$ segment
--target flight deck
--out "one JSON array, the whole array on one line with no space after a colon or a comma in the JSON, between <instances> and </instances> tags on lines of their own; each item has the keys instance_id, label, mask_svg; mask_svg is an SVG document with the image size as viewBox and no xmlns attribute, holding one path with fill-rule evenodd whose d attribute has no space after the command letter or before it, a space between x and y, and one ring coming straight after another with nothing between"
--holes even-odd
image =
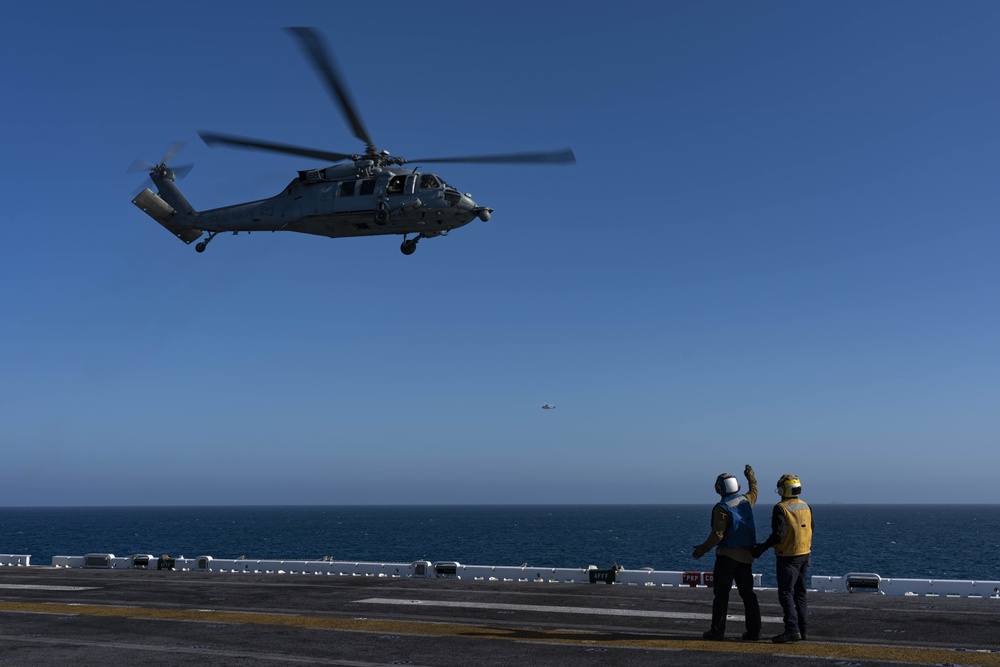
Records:
<instances>
[{"instance_id":1,"label":"flight deck","mask_svg":"<svg viewBox=\"0 0 1000 667\"><path fill-rule=\"evenodd\" d=\"M713 592L707 587L479 580L198 571L37 567L0 567L0 665L340 665L354 667L401 665L448 667L523 665L607 666L684 665L831 665L847 667L902 665L961 665L1000 666L1000 597L897 596L860 592L810 592L810 633L807 641L774 645L768 638L783 631L775 589L758 589L765 639L751 643L738 639L744 630L740 597L732 595L726 641L704 641L701 636L709 625Z\"/></svg>"}]
</instances>

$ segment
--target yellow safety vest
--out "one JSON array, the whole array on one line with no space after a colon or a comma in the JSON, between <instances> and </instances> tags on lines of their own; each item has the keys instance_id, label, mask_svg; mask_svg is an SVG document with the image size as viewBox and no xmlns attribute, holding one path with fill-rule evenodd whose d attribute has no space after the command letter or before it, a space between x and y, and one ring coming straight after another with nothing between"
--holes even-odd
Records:
<instances>
[{"instance_id":1,"label":"yellow safety vest","mask_svg":"<svg viewBox=\"0 0 1000 667\"><path fill-rule=\"evenodd\" d=\"M809 554L811 550L812 530L813 523L810 507L803 501L797 498L789 498L781 501L778 505L785 513L786 525L787 529L784 538L775 547L776 556L789 557Z\"/></svg>"}]
</instances>

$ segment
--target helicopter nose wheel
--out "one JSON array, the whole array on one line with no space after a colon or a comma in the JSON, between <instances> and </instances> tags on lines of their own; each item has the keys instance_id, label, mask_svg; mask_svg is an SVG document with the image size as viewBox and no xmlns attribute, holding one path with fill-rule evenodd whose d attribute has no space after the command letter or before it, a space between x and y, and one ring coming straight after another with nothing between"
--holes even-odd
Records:
<instances>
[{"instance_id":1,"label":"helicopter nose wheel","mask_svg":"<svg viewBox=\"0 0 1000 667\"><path fill-rule=\"evenodd\" d=\"M404 235L404 240L400 247L401 252L405 255L412 255L416 251L417 245L420 238L419 235L416 239L406 240Z\"/></svg>"},{"instance_id":2,"label":"helicopter nose wheel","mask_svg":"<svg viewBox=\"0 0 1000 667\"><path fill-rule=\"evenodd\" d=\"M205 251L209 242L216 236L218 232L209 232L208 236L205 240L198 243L195 247L196 252L201 253Z\"/></svg>"}]
</instances>

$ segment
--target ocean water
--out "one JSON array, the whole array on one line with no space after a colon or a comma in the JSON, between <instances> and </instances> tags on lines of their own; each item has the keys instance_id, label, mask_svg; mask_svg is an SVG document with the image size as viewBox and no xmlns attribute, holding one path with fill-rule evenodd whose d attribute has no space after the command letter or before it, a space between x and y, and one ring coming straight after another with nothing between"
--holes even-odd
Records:
<instances>
[{"instance_id":1,"label":"ocean water","mask_svg":"<svg viewBox=\"0 0 1000 667\"><path fill-rule=\"evenodd\" d=\"M537 567L609 567L615 563L629 569L649 567L659 570L712 570L712 555L694 561L690 550L708 536L711 505L522 506L356 506L0 508L0 553L30 554L34 565L49 565L53 556L93 553L133 554L303 560L329 556L336 560L384 562L453 561L473 565L529 565ZM814 505L815 531L810 574L839 576L851 572L875 572L883 577L1000 580L1000 505ZM775 586L773 550L754 564L765 586ZM756 509L758 540L763 541L770 532L770 504L761 502Z\"/></svg>"}]
</instances>

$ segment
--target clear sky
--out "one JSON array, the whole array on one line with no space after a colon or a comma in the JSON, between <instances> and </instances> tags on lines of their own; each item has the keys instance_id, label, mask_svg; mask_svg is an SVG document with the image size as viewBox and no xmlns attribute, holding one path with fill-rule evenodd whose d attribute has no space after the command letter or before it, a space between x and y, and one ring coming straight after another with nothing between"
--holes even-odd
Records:
<instances>
[{"instance_id":1,"label":"clear sky","mask_svg":"<svg viewBox=\"0 0 1000 667\"><path fill-rule=\"evenodd\" d=\"M997 502L1000 432L1000 172L1000 3L893 2L345 3L323 2L17 3L7 7L0 47L2 242L0 246L0 483L4 505L527 503L711 503L715 475L754 464L766 492L783 472L797 473L813 502ZM398 236L339 240L288 233L219 236L203 255L172 237L129 202L144 175L124 173L136 157L156 162L174 139L188 142L175 164L196 164L180 188L200 210L273 195L314 160L204 146L201 129L348 152L362 149L283 26L315 26L325 34L377 144L397 155L461 155L573 147L576 166L440 165L432 170L495 213L402 256Z\"/></svg>"}]
</instances>

